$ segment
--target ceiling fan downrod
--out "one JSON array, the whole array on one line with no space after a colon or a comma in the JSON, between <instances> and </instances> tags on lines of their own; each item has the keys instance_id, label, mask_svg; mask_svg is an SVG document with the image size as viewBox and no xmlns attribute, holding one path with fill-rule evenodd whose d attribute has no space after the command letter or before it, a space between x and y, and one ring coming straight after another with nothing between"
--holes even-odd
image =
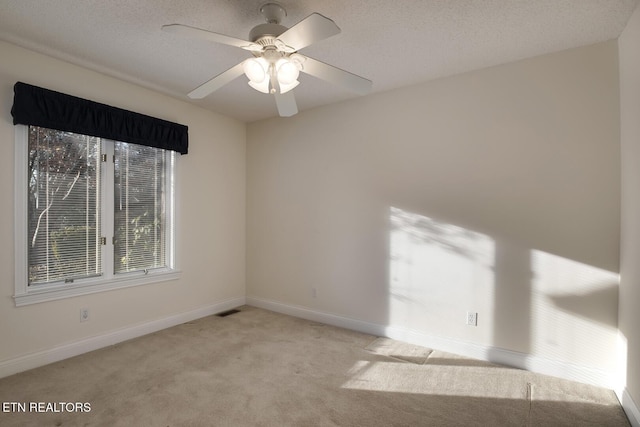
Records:
<instances>
[{"instance_id":1,"label":"ceiling fan downrod","mask_svg":"<svg viewBox=\"0 0 640 427\"><path fill-rule=\"evenodd\" d=\"M283 7L276 3L265 3L260 9L260 11L265 18L266 22L265 24L260 24L252 28L249 34L249 40L265 47L274 45L277 37L289 29L279 23L286 17L286 11Z\"/></svg>"},{"instance_id":2,"label":"ceiling fan downrod","mask_svg":"<svg viewBox=\"0 0 640 427\"><path fill-rule=\"evenodd\" d=\"M273 2L263 4L260 9L260 13L265 17L267 23L272 24L280 24L283 18L287 16L286 10L282 6L277 3Z\"/></svg>"}]
</instances>

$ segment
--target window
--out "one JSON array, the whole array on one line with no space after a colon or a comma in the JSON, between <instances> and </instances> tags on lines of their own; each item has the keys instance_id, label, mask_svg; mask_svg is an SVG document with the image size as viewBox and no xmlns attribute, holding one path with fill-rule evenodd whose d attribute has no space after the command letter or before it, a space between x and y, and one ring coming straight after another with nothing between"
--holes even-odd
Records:
<instances>
[{"instance_id":1,"label":"window","mask_svg":"<svg viewBox=\"0 0 640 427\"><path fill-rule=\"evenodd\" d=\"M114 142L114 179L115 183L114 212L114 274L167 267L166 246L167 236L171 236L173 228L166 220L167 179L166 172L167 156L173 156L161 149L120 142Z\"/></svg>"},{"instance_id":2,"label":"window","mask_svg":"<svg viewBox=\"0 0 640 427\"><path fill-rule=\"evenodd\" d=\"M76 279L102 275L100 198L101 162L101 144L98 138L30 126L28 134L28 235L28 286L35 286L62 281L70 283Z\"/></svg>"},{"instance_id":3,"label":"window","mask_svg":"<svg viewBox=\"0 0 640 427\"><path fill-rule=\"evenodd\" d=\"M19 125L16 129L16 187L25 189L15 195L26 195L26 201L16 200L16 218L26 218L22 226L16 227L16 301L18 305L109 289L176 278L173 217L173 183L175 160L174 151L40 127Z\"/></svg>"},{"instance_id":4,"label":"window","mask_svg":"<svg viewBox=\"0 0 640 427\"><path fill-rule=\"evenodd\" d=\"M176 153L188 154L188 130L187 126L23 83L18 81L14 86L14 100L11 112L16 131L15 160L15 297L16 306L141 284L179 278L175 253L174 208Z\"/></svg>"}]
</instances>

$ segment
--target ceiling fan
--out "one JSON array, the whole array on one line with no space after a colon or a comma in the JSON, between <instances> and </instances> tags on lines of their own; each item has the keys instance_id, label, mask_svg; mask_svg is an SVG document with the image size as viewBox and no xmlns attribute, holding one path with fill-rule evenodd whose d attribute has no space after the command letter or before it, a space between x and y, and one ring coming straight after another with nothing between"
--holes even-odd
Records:
<instances>
[{"instance_id":1,"label":"ceiling fan","mask_svg":"<svg viewBox=\"0 0 640 427\"><path fill-rule=\"evenodd\" d=\"M299 50L316 42L340 33L340 28L330 19L318 13L313 13L289 29L279 23L286 14L286 10L278 3L266 3L260 9L267 23L255 26L250 32L248 41L198 28L180 24L164 25L161 30L190 37L204 39L241 48L250 52L254 56L215 76L192 91L187 95L193 99L203 98L243 74L247 76L251 87L261 92L274 95L280 117L288 117L294 115L299 111L292 91L299 83L298 76L301 71L362 95L371 91L372 81L298 53Z\"/></svg>"}]
</instances>

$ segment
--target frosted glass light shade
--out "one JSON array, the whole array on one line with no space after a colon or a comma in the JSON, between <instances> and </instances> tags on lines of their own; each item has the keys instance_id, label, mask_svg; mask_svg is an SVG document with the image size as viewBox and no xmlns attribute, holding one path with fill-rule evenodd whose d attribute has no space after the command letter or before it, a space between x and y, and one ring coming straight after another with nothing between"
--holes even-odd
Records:
<instances>
[{"instance_id":1,"label":"frosted glass light shade","mask_svg":"<svg viewBox=\"0 0 640 427\"><path fill-rule=\"evenodd\" d=\"M292 61L283 58L279 60L276 64L277 75L278 81L281 85L289 85L295 82L299 75L299 69L297 65Z\"/></svg>"},{"instance_id":2,"label":"frosted glass light shade","mask_svg":"<svg viewBox=\"0 0 640 427\"><path fill-rule=\"evenodd\" d=\"M299 81L295 80L295 81L289 84L280 83L280 93L283 94L291 90L296 87L299 83Z\"/></svg>"},{"instance_id":3,"label":"frosted glass light shade","mask_svg":"<svg viewBox=\"0 0 640 427\"><path fill-rule=\"evenodd\" d=\"M268 62L263 58L251 58L244 61L243 66L243 70L245 74L251 82L259 84L263 82L267 76Z\"/></svg>"},{"instance_id":4,"label":"frosted glass light shade","mask_svg":"<svg viewBox=\"0 0 640 427\"><path fill-rule=\"evenodd\" d=\"M267 76L259 83L257 83L253 81L249 81L248 84L254 89L263 93L270 93L270 91L269 84L270 80L269 76Z\"/></svg>"}]
</instances>

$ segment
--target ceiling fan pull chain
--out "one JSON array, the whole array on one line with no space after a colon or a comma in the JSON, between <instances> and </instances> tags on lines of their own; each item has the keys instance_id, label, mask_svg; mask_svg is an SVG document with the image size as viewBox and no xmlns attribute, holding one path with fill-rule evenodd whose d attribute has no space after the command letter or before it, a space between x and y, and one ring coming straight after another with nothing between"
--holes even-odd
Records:
<instances>
[{"instance_id":1,"label":"ceiling fan pull chain","mask_svg":"<svg viewBox=\"0 0 640 427\"><path fill-rule=\"evenodd\" d=\"M281 92L280 88L280 84L278 79L277 76L277 71L274 63L271 63L269 67L270 83L270 93L272 94L279 93Z\"/></svg>"}]
</instances>

